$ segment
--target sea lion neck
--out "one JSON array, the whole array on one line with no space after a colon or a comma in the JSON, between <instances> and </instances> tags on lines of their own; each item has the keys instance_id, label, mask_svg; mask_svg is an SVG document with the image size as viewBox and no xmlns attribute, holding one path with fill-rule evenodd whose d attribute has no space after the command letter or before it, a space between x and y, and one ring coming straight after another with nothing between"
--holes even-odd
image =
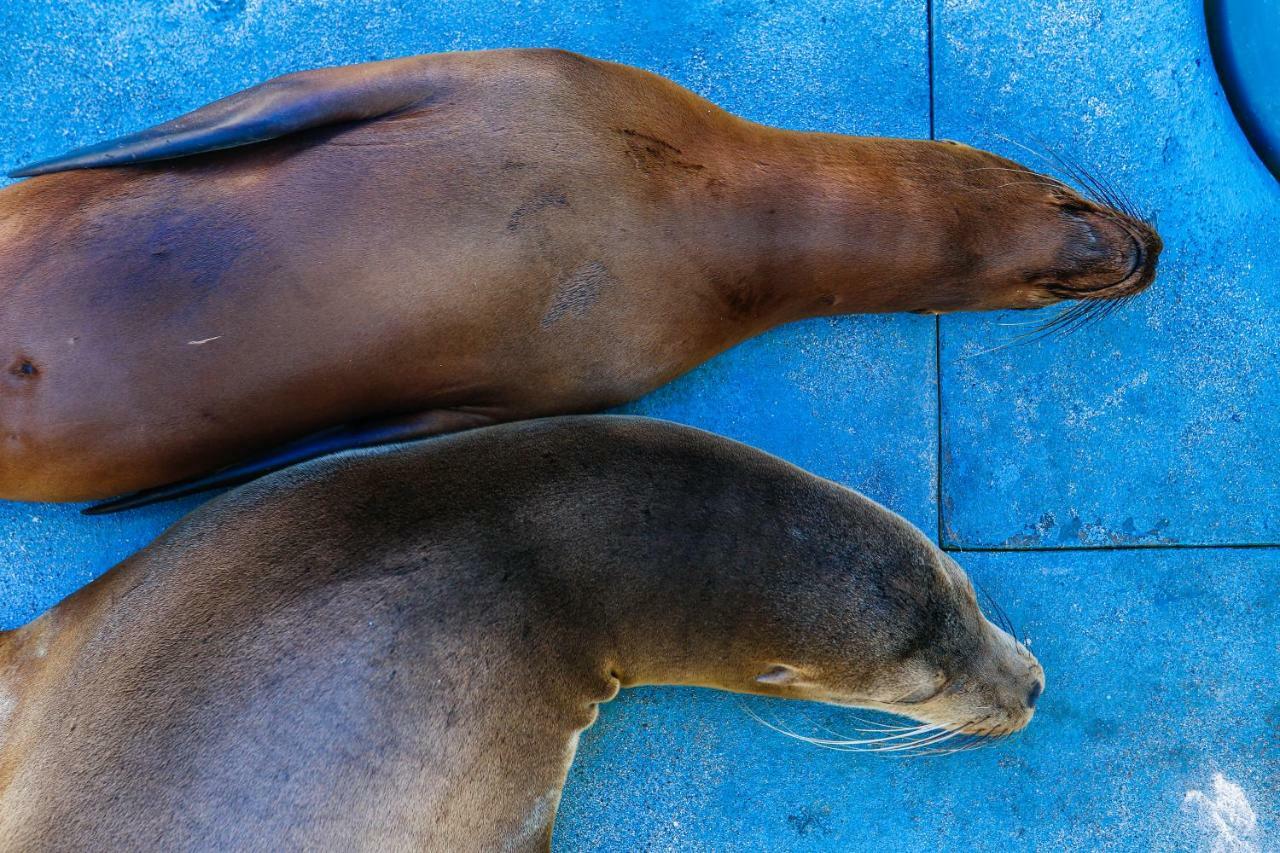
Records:
<instances>
[{"instance_id":1,"label":"sea lion neck","mask_svg":"<svg viewBox=\"0 0 1280 853\"><path fill-rule=\"evenodd\" d=\"M592 669L616 679L622 687L646 685L682 685L728 687L733 681L733 659L737 636L741 629L742 599L713 566L699 566L676 578L653 570L659 567L637 565L629 578L620 578L603 612L607 628L601 645L594 650Z\"/></svg>"},{"instance_id":2,"label":"sea lion neck","mask_svg":"<svg viewBox=\"0 0 1280 853\"><path fill-rule=\"evenodd\" d=\"M754 675L764 649L792 650L795 623L790 614L807 593L794 589L777 595L778 575L790 567L812 565L832 543L790 529L784 519L769 520L770 508L797 499L794 493L805 484L760 471L760 479L734 489L722 488L724 460L703 460L703 465L685 470L663 467L661 496L673 491L685 495L687 500L628 506L595 531L590 542L581 542L568 573L557 578L560 586L573 589L579 612L595 613L590 625L573 626L575 636L592 635L585 647L591 670L617 679L621 686L654 685L689 685L741 690ZM759 520L751 530L738 523L745 517ZM635 483L633 493L643 495L647 484Z\"/></svg>"},{"instance_id":3,"label":"sea lion neck","mask_svg":"<svg viewBox=\"0 0 1280 853\"><path fill-rule=\"evenodd\" d=\"M740 302L757 309L747 320L763 327L808 317L850 313L882 313L936 308L939 300L937 279L944 274L938 261L949 253L948 224L937 210L953 211L946 183L932 178L928 163L932 142L867 138L753 127L737 146L725 151L720 160L722 215L714 221L714 239L698 233L701 246L721 246L722 277L732 277Z\"/></svg>"}]
</instances>

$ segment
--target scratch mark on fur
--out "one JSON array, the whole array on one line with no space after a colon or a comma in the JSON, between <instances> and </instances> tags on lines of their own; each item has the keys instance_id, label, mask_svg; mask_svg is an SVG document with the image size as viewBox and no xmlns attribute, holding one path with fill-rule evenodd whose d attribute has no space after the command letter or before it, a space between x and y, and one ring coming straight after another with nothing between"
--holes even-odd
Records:
<instances>
[{"instance_id":1,"label":"scratch mark on fur","mask_svg":"<svg viewBox=\"0 0 1280 853\"><path fill-rule=\"evenodd\" d=\"M540 194L524 202L511 213L506 226L508 230L515 231L519 229L524 219L528 216L550 207L568 207L569 203L565 193L557 191L553 191Z\"/></svg>"},{"instance_id":2,"label":"scratch mark on fur","mask_svg":"<svg viewBox=\"0 0 1280 853\"><path fill-rule=\"evenodd\" d=\"M598 261L593 261L579 267L559 283L552 301L541 321L541 327L546 328L567 316L578 317L585 315L597 301L601 293L606 287L616 284L616 280L605 265Z\"/></svg>"}]
</instances>

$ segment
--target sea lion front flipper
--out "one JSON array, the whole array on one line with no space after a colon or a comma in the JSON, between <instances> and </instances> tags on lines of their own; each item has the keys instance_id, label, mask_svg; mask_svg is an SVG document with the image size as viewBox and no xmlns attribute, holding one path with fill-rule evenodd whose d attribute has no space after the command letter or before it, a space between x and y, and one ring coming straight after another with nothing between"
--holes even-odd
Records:
<instances>
[{"instance_id":1,"label":"sea lion front flipper","mask_svg":"<svg viewBox=\"0 0 1280 853\"><path fill-rule=\"evenodd\" d=\"M410 415L364 421L321 431L208 475L135 492L96 503L82 510L83 515L100 515L114 513L217 489L239 485L284 468L322 456L343 451L414 440L494 424L494 418L474 412L446 409Z\"/></svg>"},{"instance_id":2,"label":"sea lion front flipper","mask_svg":"<svg viewBox=\"0 0 1280 853\"><path fill-rule=\"evenodd\" d=\"M112 140L78 148L66 154L17 168L7 174L11 178L28 177L66 170L130 165L183 157L270 140L316 127L369 119L393 113L426 100L434 91L423 57L305 71L281 76L221 99L165 123Z\"/></svg>"}]
</instances>

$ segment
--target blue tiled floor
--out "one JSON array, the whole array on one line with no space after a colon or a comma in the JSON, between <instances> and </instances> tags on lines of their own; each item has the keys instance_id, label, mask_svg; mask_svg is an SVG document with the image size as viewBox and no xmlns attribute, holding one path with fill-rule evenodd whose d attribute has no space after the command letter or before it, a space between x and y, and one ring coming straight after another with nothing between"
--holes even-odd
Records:
<instances>
[{"instance_id":1,"label":"blue tiled floor","mask_svg":"<svg viewBox=\"0 0 1280 853\"><path fill-rule=\"evenodd\" d=\"M944 540L956 546L1003 547L1072 545L1280 543L1280 464L1274 458L1280 439L1274 417L1280 393L1280 186L1256 157L1234 119L1217 83L1199 10L1190 4L1072 3L1037 3L1014 15L993 14L987 5L955 2L936 8L935 107L937 135L974 141L1026 161L1035 157L1002 137L1064 151L1109 179L1157 218L1166 244L1158 284L1124 311L1074 337L973 355L1018 331L998 324L1025 319L1009 315L948 318L942 322Z\"/></svg>"},{"instance_id":2,"label":"blue tiled floor","mask_svg":"<svg viewBox=\"0 0 1280 853\"><path fill-rule=\"evenodd\" d=\"M1272 598L1280 556L1272 552L1176 550L1102 553L1052 552L968 555L964 565L1002 602L1045 666L1049 681L1036 721L1008 745L937 759L898 759L820 750L769 731L746 715L743 704L798 731L823 737L859 725L845 710L671 688L632 691L603 709L601 722L584 736L562 814L559 839L570 849L726 850L769 850L970 851L1051 850L1055 851L1212 849L1215 834L1204 832L1205 809L1189 791L1211 792L1215 774L1244 791L1259 823L1247 838L1260 851L1280 836L1276 806L1280 682L1275 669L1280 618Z\"/></svg>"},{"instance_id":3,"label":"blue tiled floor","mask_svg":"<svg viewBox=\"0 0 1280 853\"><path fill-rule=\"evenodd\" d=\"M1280 849L1280 549L1273 509L1280 501L1277 299L1280 286L1280 188L1249 150L1217 86L1196 3L1164 4L1137 12L1119 0L1060 2L740 0L638 3L472 0L415 6L392 0L338 0L292 5L276 0L100 0L90 3L0 4L0 159L8 166L148 124L286 70L438 50L553 44L651 68L757 121L838 132L964 139L1030 161L1018 143L1064 151L1105 175L1158 216L1167 245L1157 286L1123 312L1072 338L976 354L1013 336L1024 316L850 318L797 324L740 347L629 408L706 427L752 443L868 493L939 537L1023 625L1050 679L1035 723L1015 742L942 760L894 761L817 750L784 739L751 720L736 697L695 690L636 689L605 708L574 766L557 835L559 849L980 850ZM183 508L166 506L127 516L83 519L70 507L0 504L0 627L22 623L147 541ZM847 726L844 711L752 700L752 707L803 725Z\"/></svg>"}]
</instances>

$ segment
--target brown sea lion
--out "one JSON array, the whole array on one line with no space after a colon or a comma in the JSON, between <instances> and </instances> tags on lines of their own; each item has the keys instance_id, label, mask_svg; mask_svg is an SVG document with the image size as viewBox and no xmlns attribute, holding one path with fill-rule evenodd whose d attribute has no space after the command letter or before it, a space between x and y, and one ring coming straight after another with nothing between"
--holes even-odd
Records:
<instances>
[{"instance_id":1,"label":"brown sea lion","mask_svg":"<svg viewBox=\"0 0 1280 853\"><path fill-rule=\"evenodd\" d=\"M0 499L90 500L194 477L235 464L212 482L228 482L331 450L549 414L597 410L634 399L742 340L784 322L828 313L1034 308L1066 299L1113 300L1142 290L1152 279L1161 241L1147 224L1000 157L959 144L793 132L744 121L655 74L550 49L432 55L299 73L272 80L154 128L16 171L40 177L0 190Z\"/></svg>"},{"instance_id":2,"label":"brown sea lion","mask_svg":"<svg viewBox=\"0 0 1280 853\"><path fill-rule=\"evenodd\" d=\"M144 550L25 628L0 636L0 849L295 849L464 850L545 849L579 734L621 687L642 684L694 685L889 711L923 722L918 729L882 730L844 745L872 750L939 752L1024 728L1044 685L1043 671L1027 649L983 617L965 572L906 521L858 494L747 446L694 429L641 418L579 416L494 426L432 441L328 457L275 474L204 505Z\"/></svg>"}]
</instances>

